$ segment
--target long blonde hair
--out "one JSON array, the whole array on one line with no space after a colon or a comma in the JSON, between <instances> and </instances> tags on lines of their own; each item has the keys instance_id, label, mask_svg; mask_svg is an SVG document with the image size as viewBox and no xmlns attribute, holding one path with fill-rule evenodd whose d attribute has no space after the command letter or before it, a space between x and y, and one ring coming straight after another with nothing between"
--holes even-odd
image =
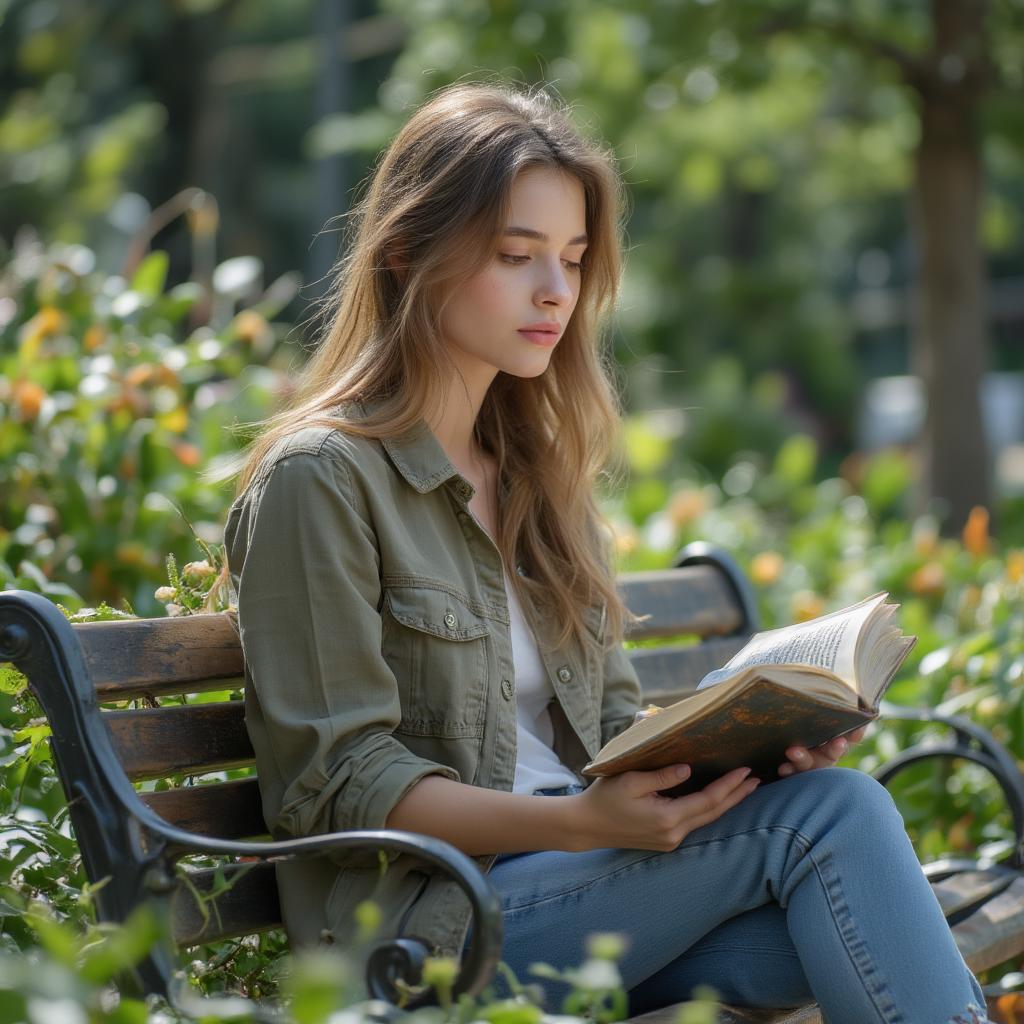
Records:
<instances>
[{"instance_id":1,"label":"long blonde hair","mask_svg":"<svg viewBox=\"0 0 1024 1024\"><path fill-rule=\"evenodd\" d=\"M243 458L236 489L241 496L270 449L285 435L311 425L330 426L361 437L382 438L403 435L433 407L454 373L438 323L445 296L494 258L509 215L511 187L519 171L548 166L574 176L585 190L587 247L582 262L581 290L576 308L544 374L529 380L499 373L488 390L474 427L477 444L496 459L498 470L498 545L506 565L528 565L529 577L510 574L519 595L543 607L562 628L556 642L561 647L573 637L594 649L584 616L587 607L606 606L605 646L619 642L629 615L616 592L610 540L594 497L598 477L619 468L621 416L610 363L603 354L598 331L614 306L619 285L625 193L610 151L584 138L570 120L568 109L543 89L521 90L506 84L460 83L437 91L416 110L379 159L365 194L349 213L350 246L335 266L325 304L330 320L321 342L307 363L285 408L255 426L262 428ZM360 417L342 407L359 399L374 402L374 414Z\"/></svg>"}]
</instances>

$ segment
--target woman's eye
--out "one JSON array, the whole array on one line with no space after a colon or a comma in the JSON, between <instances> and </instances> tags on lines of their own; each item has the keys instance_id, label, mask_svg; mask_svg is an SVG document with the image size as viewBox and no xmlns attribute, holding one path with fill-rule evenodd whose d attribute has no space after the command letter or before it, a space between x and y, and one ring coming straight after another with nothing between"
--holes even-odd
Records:
<instances>
[{"instance_id":1,"label":"woman's eye","mask_svg":"<svg viewBox=\"0 0 1024 1024\"><path fill-rule=\"evenodd\" d=\"M526 255L500 254L500 258L505 261L514 265L518 265L527 261L531 258ZM564 260L563 262L571 269L575 271L581 270L582 264L576 261Z\"/></svg>"}]
</instances>

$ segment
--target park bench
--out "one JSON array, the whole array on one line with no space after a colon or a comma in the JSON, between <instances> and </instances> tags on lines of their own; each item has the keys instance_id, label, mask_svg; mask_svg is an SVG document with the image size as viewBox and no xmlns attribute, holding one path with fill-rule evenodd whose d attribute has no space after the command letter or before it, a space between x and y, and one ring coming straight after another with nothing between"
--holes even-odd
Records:
<instances>
[{"instance_id":1,"label":"park bench","mask_svg":"<svg viewBox=\"0 0 1024 1024\"><path fill-rule=\"evenodd\" d=\"M176 1006L194 1004L181 965L182 949L282 926L274 863L288 857L318 855L329 849L373 849L409 853L456 880L472 906L474 943L460 969L454 992L480 993L492 978L501 949L502 931L499 900L473 860L438 839L395 830L357 831L270 842L254 776L223 781L223 771L254 764L240 699L159 706L161 696L242 690L244 660L233 613L71 624L53 604L35 593L0 592L0 662L11 662L26 675L52 726L51 748L89 881L109 880L96 894L97 915L102 921L123 921L140 902L150 903L168 923L170 940L157 947L121 982L137 992L165 994ZM726 553L700 543L684 547L674 569L623 574L618 581L628 608L646 618L629 639L656 638L660 644L630 650L648 702L667 704L688 692L706 672L725 663L759 627L753 590ZM911 764L933 757L963 758L984 766L996 778L1011 811L1016 844L999 863L953 856L924 867L969 966L979 972L1024 952L1024 782L1013 758L986 730L962 717L885 704L884 715L947 725L953 736L914 745L873 773L883 783ZM367 988L376 999L394 1002L399 978L414 984L426 950L411 938L384 939L367 962ZM722 1024L768 1021L807 1024L821 1020L814 1006L795 1011L758 1012L723 1007ZM135 783L182 774L193 784L142 792ZM226 859L220 869L180 862L194 854ZM652 1024L675 1019L668 1007L632 1020ZM211 899L206 911L195 901L195 891Z\"/></svg>"}]
</instances>

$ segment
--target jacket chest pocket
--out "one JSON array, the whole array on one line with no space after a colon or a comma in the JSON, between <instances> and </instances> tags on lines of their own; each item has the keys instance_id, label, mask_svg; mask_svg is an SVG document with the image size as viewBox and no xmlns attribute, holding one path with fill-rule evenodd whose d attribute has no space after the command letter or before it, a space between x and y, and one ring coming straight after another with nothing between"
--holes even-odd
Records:
<instances>
[{"instance_id":1,"label":"jacket chest pocket","mask_svg":"<svg viewBox=\"0 0 1024 1024\"><path fill-rule=\"evenodd\" d=\"M411 735L454 738L482 735L485 716L488 674L488 641L490 629L486 620L460 599L443 590L417 586L390 586L385 590L382 641L383 655L397 678L402 715L398 731Z\"/></svg>"}]
</instances>

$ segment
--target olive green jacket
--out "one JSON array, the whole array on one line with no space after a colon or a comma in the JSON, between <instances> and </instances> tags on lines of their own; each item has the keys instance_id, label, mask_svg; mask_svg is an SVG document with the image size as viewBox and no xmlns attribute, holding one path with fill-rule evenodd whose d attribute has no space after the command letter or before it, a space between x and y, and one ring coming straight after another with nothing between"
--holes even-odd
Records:
<instances>
[{"instance_id":1,"label":"olive green jacket","mask_svg":"<svg viewBox=\"0 0 1024 1024\"><path fill-rule=\"evenodd\" d=\"M474 489L454 468L434 434L422 424L401 440L368 440L321 427L304 428L277 445L228 514L225 538L246 665L245 720L254 747L265 820L275 839L344 830L384 828L390 810L419 779L433 772L475 786L511 791L516 761L515 675L501 556L467 506ZM294 946L353 941L355 905L371 897L383 910L382 936L418 936L437 955L459 955L469 923L469 904L456 885L397 854L382 875L377 855L338 854L331 858L277 864L285 927ZM553 689L554 750L577 773L605 742L628 725L640 705L639 681L620 644L601 657L576 646L549 655L540 648ZM595 606L586 612L588 628L603 637L604 609ZM525 608L537 638L551 637L533 607ZM493 854L474 858L484 872L495 861Z\"/></svg>"}]
</instances>

